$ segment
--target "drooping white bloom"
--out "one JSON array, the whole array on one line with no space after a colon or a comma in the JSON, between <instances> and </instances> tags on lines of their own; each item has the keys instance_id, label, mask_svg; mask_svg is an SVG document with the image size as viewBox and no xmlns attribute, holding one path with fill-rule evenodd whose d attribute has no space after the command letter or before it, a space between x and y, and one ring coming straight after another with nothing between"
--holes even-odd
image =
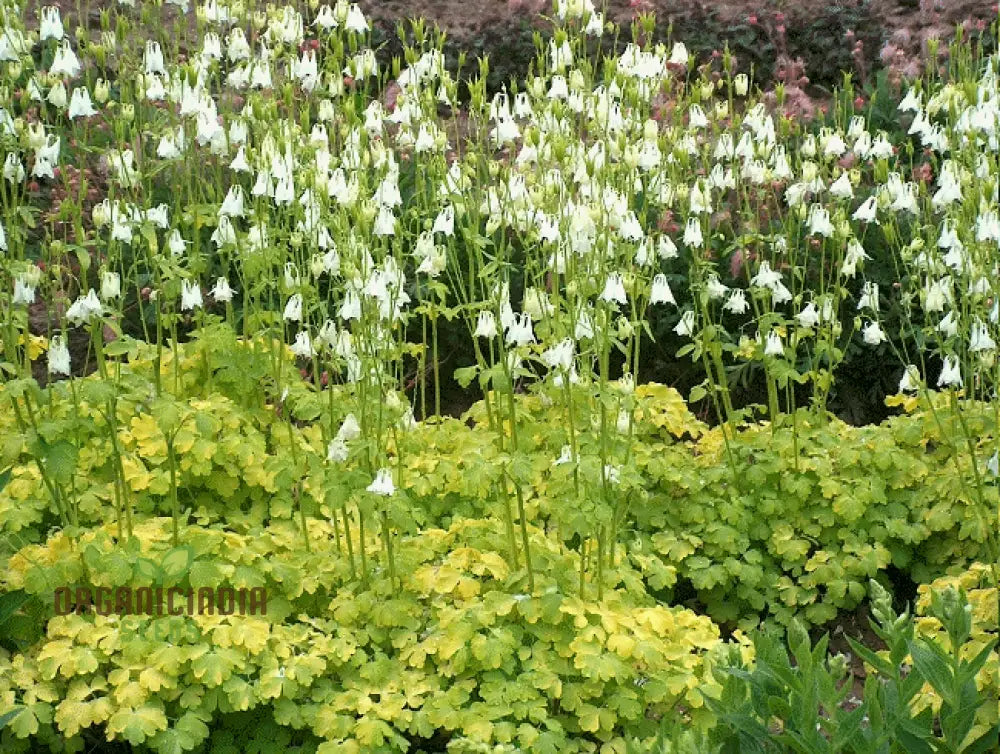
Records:
<instances>
[{"instance_id":1,"label":"drooping white bloom","mask_svg":"<svg viewBox=\"0 0 1000 754\"><path fill-rule=\"evenodd\" d=\"M367 488L367 491L380 496L390 496L394 494L395 488L390 469L383 468L378 471L374 480Z\"/></svg>"},{"instance_id":2,"label":"drooping white bloom","mask_svg":"<svg viewBox=\"0 0 1000 754\"><path fill-rule=\"evenodd\" d=\"M563 340L547 349L542 355L542 361L551 369L559 369L567 371L573 367L574 359L574 341L570 338L564 338Z\"/></svg>"},{"instance_id":3,"label":"drooping white bloom","mask_svg":"<svg viewBox=\"0 0 1000 754\"><path fill-rule=\"evenodd\" d=\"M244 195L242 187L237 184L231 186L218 211L220 216L241 217L244 215Z\"/></svg>"},{"instance_id":4,"label":"drooping white bloom","mask_svg":"<svg viewBox=\"0 0 1000 754\"><path fill-rule=\"evenodd\" d=\"M184 280L182 284L181 310L185 311L203 307L203 300L200 285L194 281Z\"/></svg>"},{"instance_id":5,"label":"drooping white bloom","mask_svg":"<svg viewBox=\"0 0 1000 754\"><path fill-rule=\"evenodd\" d=\"M813 204L810 209L807 221L808 229L811 234L827 237L831 236L835 230L830 220L829 211L820 204Z\"/></svg>"},{"instance_id":6,"label":"drooping white bloom","mask_svg":"<svg viewBox=\"0 0 1000 754\"><path fill-rule=\"evenodd\" d=\"M688 246L694 248L698 248L702 246L704 240L700 224L697 218L692 217L688 219L683 237L683 242Z\"/></svg>"},{"instance_id":7,"label":"drooping white bloom","mask_svg":"<svg viewBox=\"0 0 1000 754\"><path fill-rule=\"evenodd\" d=\"M866 344L871 345L877 345L885 341L886 337L878 322L874 321L870 321L862 330L863 339Z\"/></svg>"},{"instance_id":8,"label":"drooping white bloom","mask_svg":"<svg viewBox=\"0 0 1000 754\"><path fill-rule=\"evenodd\" d=\"M70 353L65 338L62 334L57 334L50 339L48 351L48 364L47 368L50 375L55 375L59 374L69 376L71 372L71 360Z\"/></svg>"},{"instance_id":9,"label":"drooping white bloom","mask_svg":"<svg viewBox=\"0 0 1000 754\"><path fill-rule=\"evenodd\" d=\"M95 290L92 287L85 296L80 296L69 308L66 313L67 318L76 325L90 321L95 317L103 316L104 310Z\"/></svg>"},{"instance_id":10,"label":"drooping white bloom","mask_svg":"<svg viewBox=\"0 0 1000 754\"><path fill-rule=\"evenodd\" d=\"M864 260L871 260L870 256L866 253L861 245L856 239L852 239L848 244L841 270L841 275L850 278L855 276L858 263Z\"/></svg>"},{"instance_id":11,"label":"drooping white bloom","mask_svg":"<svg viewBox=\"0 0 1000 754\"><path fill-rule=\"evenodd\" d=\"M620 273L615 272L608 275L604 288L599 297L602 301L613 302L624 306L627 302L626 294L622 277Z\"/></svg>"},{"instance_id":12,"label":"drooping white bloom","mask_svg":"<svg viewBox=\"0 0 1000 754\"><path fill-rule=\"evenodd\" d=\"M734 314L743 314L748 310L750 305L746 297L745 292L741 289L733 289L723 307L724 309Z\"/></svg>"},{"instance_id":13,"label":"drooping white bloom","mask_svg":"<svg viewBox=\"0 0 1000 754\"><path fill-rule=\"evenodd\" d=\"M506 331L506 342L510 345L524 345L535 340L533 330L531 318L527 312L522 312L520 315L516 315L514 321Z\"/></svg>"},{"instance_id":14,"label":"drooping white bloom","mask_svg":"<svg viewBox=\"0 0 1000 754\"><path fill-rule=\"evenodd\" d=\"M95 115L98 111L93 107L89 92L85 87L77 87L73 91L69 104L68 111L68 116L70 120L80 117L89 117Z\"/></svg>"},{"instance_id":15,"label":"drooping white bloom","mask_svg":"<svg viewBox=\"0 0 1000 754\"><path fill-rule=\"evenodd\" d=\"M50 73L55 76L65 76L71 78L77 76L81 69L80 61L71 47L68 39L65 39L62 44L57 50L50 69Z\"/></svg>"},{"instance_id":16,"label":"drooping white bloom","mask_svg":"<svg viewBox=\"0 0 1000 754\"><path fill-rule=\"evenodd\" d=\"M474 333L474 337L481 337L489 339L495 337L498 332L495 317L491 311L481 311L478 316L477 321L477 325Z\"/></svg>"},{"instance_id":17,"label":"drooping white bloom","mask_svg":"<svg viewBox=\"0 0 1000 754\"><path fill-rule=\"evenodd\" d=\"M816 326L819 321L819 314L815 302L810 302L796 315L796 319L799 325L804 328L810 328Z\"/></svg>"},{"instance_id":18,"label":"drooping white bloom","mask_svg":"<svg viewBox=\"0 0 1000 754\"><path fill-rule=\"evenodd\" d=\"M64 35L64 29L60 13L60 9L56 6L49 6L42 9L39 27L39 40L43 42L48 39L62 40Z\"/></svg>"},{"instance_id":19,"label":"drooping white bloom","mask_svg":"<svg viewBox=\"0 0 1000 754\"><path fill-rule=\"evenodd\" d=\"M337 437L332 439L328 444L327 451L327 460L333 462L342 462L347 460L349 451L347 446L343 439Z\"/></svg>"},{"instance_id":20,"label":"drooping white bloom","mask_svg":"<svg viewBox=\"0 0 1000 754\"><path fill-rule=\"evenodd\" d=\"M904 369L904 371L899 383L899 392L916 392L920 387L920 377L918 368L914 365L907 365Z\"/></svg>"},{"instance_id":21,"label":"drooping white bloom","mask_svg":"<svg viewBox=\"0 0 1000 754\"><path fill-rule=\"evenodd\" d=\"M946 356L937 384L938 387L961 387L963 383L961 372L960 365L956 357L952 356Z\"/></svg>"},{"instance_id":22,"label":"drooping white bloom","mask_svg":"<svg viewBox=\"0 0 1000 754\"><path fill-rule=\"evenodd\" d=\"M877 283L866 281L863 285L861 295L857 307L859 311L865 308L868 308L876 312L879 311L879 291Z\"/></svg>"},{"instance_id":23,"label":"drooping white bloom","mask_svg":"<svg viewBox=\"0 0 1000 754\"><path fill-rule=\"evenodd\" d=\"M24 275L20 275L15 278L12 303L16 305L18 304L29 305L34 303L35 299L35 285Z\"/></svg>"},{"instance_id":24,"label":"drooping white bloom","mask_svg":"<svg viewBox=\"0 0 1000 754\"><path fill-rule=\"evenodd\" d=\"M847 173L843 172L837 180L832 183L828 189L831 195L840 198L848 199L853 197L854 193L853 188Z\"/></svg>"},{"instance_id":25,"label":"drooping white bloom","mask_svg":"<svg viewBox=\"0 0 1000 754\"><path fill-rule=\"evenodd\" d=\"M974 352L993 350L996 345L995 341L990 335L987 326L980 319L976 318L971 327L969 351Z\"/></svg>"},{"instance_id":26,"label":"drooping white bloom","mask_svg":"<svg viewBox=\"0 0 1000 754\"><path fill-rule=\"evenodd\" d=\"M289 297L284 308L283 314L283 318L288 321L301 321L302 317L303 300L301 294L295 293Z\"/></svg>"},{"instance_id":27,"label":"drooping white bloom","mask_svg":"<svg viewBox=\"0 0 1000 754\"><path fill-rule=\"evenodd\" d=\"M230 287L228 281L225 277L219 277L210 292L214 300L218 302L228 302L232 300L234 292Z\"/></svg>"},{"instance_id":28,"label":"drooping white bloom","mask_svg":"<svg viewBox=\"0 0 1000 754\"><path fill-rule=\"evenodd\" d=\"M290 349L295 356L309 358L315 354L315 350L307 330L300 330L296 335L295 340Z\"/></svg>"},{"instance_id":29,"label":"drooping white bloom","mask_svg":"<svg viewBox=\"0 0 1000 754\"><path fill-rule=\"evenodd\" d=\"M924 291L925 293L923 307L926 313L944 311L946 305L951 303L952 299L952 290L950 278L944 277L934 281L929 281L925 287Z\"/></svg>"},{"instance_id":30,"label":"drooping white bloom","mask_svg":"<svg viewBox=\"0 0 1000 754\"><path fill-rule=\"evenodd\" d=\"M433 233L442 233L446 236L451 237L454 233L454 227L455 211L454 206L449 204L442 208L435 219L432 230Z\"/></svg>"},{"instance_id":31,"label":"drooping white bloom","mask_svg":"<svg viewBox=\"0 0 1000 754\"><path fill-rule=\"evenodd\" d=\"M784 347L780 335L774 330L768 331L768 333L765 345L764 356L784 356Z\"/></svg>"},{"instance_id":32,"label":"drooping white bloom","mask_svg":"<svg viewBox=\"0 0 1000 754\"><path fill-rule=\"evenodd\" d=\"M852 216L854 220L862 222L877 222L877 200L875 196L871 196L861 204Z\"/></svg>"},{"instance_id":33,"label":"drooping white bloom","mask_svg":"<svg viewBox=\"0 0 1000 754\"><path fill-rule=\"evenodd\" d=\"M694 333L695 319L695 314L693 310L686 310L682 315L678 323L674 328L674 332L680 336L690 336Z\"/></svg>"},{"instance_id":34,"label":"drooping white bloom","mask_svg":"<svg viewBox=\"0 0 1000 754\"><path fill-rule=\"evenodd\" d=\"M652 305L664 303L677 304L670 288L665 274L660 273L655 275L652 281L649 302Z\"/></svg>"},{"instance_id":35,"label":"drooping white bloom","mask_svg":"<svg viewBox=\"0 0 1000 754\"><path fill-rule=\"evenodd\" d=\"M117 272L109 271L104 271L101 276L101 298L107 300L117 298L121 295L121 283L120 276Z\"/></svg>"}]
</instances>

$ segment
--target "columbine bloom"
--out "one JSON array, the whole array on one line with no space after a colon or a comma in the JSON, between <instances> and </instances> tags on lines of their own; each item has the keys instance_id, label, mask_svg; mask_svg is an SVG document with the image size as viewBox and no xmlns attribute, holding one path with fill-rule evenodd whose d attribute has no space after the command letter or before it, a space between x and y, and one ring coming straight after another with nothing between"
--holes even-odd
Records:
<instances>
[{"instance_id":1,"label":"columbine bloom","mask_svg":"<svg viewBox=\"0 0 1000 754\"><path fill-rule=\"evenodd\" d=\"M972 352L986 351L994 349L996 344L990 335L987 327L982 321L977 318L973 324L971 329L969 350Z\"/></svg>"},{"instance_id":2,"label":"columbine bloom","mask_svg":"<svg viewBox=\"0 0 1000 754\"><path fill-rule=\"evenodd\" d=\"M863 328L862 333L864 342L869 345L877 345L886 340L886 336L877 322L871 321Z\"/></svg>"},{"instance_id":3,"label":"columbine bloom","mask_svg":"<svg viewBox=\"0 0 1000 754\"><path fill-rule=\"evenodd\" d=\"M295 341L290 349L295 356L308 358L316 354L307 330L302 330L296 334Z\"/></svg>"},{"instance_id":4,"label":"columbine bloom","mask_svg":"<svg viewBox=\"0 0 1000 754\"><path fill-rule=\"evenodd\" d=\"M703 244L703 236L699 221L693 217L688 219L683 237L684 244L690 247L701 247Z\"/></svg>"},{"instance_id":5,"label":"columbine bloom","mask_svg":"<svg viewBox=\"0 0 1000 754\"><path fill-rule=\"evenodd\" d=\"M620 273L610 273L606 280L604 288L599 298L604 301L613 302L623 305L627 304L627 299L622 277Z\"/></svg>"},{"instance_id":6,"label":"columbine bloom","mask_svg":"<svg viewBox=\"0 0 1000 754\"><path fill-rule=\"evenodd\" d=\"M478 316L476 330L475 328L474 337L494 338L498 333L495 318L491 311L481 311Z\"/></svg>"},{"instance_id":7,"label":"columbine bloom","mask_svg":"<svg viewBox=\"0 0 1000 754\"><path fill-rule=\"evenodd\" d=\"M200 287L197 283L187 280L182 281L181 307L182 311L203 307L203 301Z\"/></svg>"},{"instance_id":8,"label":"columbine bloom","mask_svg":"<svg viewBox=\"0 0 1000 754\"><path fill-rule=\"evenodd\" d=\"M784 348L779 334L772 329L767 336L764 353L765 356L784 356Z\"/></svg>"},{"instance_id":9,"label":"columbine bloom","mask_svg":"<svg viewBox=\"0 0 1000 754\"><path fill-rule=\"evenodd\" d=\"M527 312L523 312L519 315L515 315L515 320L506 331L506 342L510 345L524 345L535 340L533 332L531 317Z\"/></svg>"},{"instance_id":10,"label":"columbine bloom","mask_svg":"<svg viewBox=\"0 0 1000 754\"><path fill-rule=\"evenodd\" d=\"M73 91L69 104L68 111L68 116L70 120L80 117L89 117L95 115L98 111L93 107L89 91L84 87L77 87Z\"/></svg>"},{"instance_id":11,"label":"columbine bloom","mask_svg":"<svg viewBox=\"0 0 1000 754\"><path fill-rule=\"evenodd\" d=\"M53 375L61 374L69 376L71 372L70 354L64 336L60 334L52 336L49 344L48 355L48 374Z\"/></svg>"},{"instance_id":12,"label":"columbine bloom","mask_svg":"<svg viewBox=\"0 0 1000 754\"><path fill-rule=\"evenodd\" d=\"M914 392L920 389L920 377L918 368L914 365L907 365L904 370L902 377L899 383L899 392Z\"/></svg>"},{"instance_id":13,"label":"columbine bloom","mask_svg":"<svg viewBox=\"0 0 1000 754\"><path fill-rule=\"evenodd\" d=\"M85 296L80 296L69 308L66 313L67 318L76 325L89 321L93 318L103 315L103 307L95 291L92 287Z\"/></svg>"},{"instance_id":14,"label":"columbine bloom","mask_svg":"<svg viewBox=\"0 0 1000 754\"><path fill-rule=\"evenodd\" d=\"M852 216L852 219L863 222L877 222L877 200L875 196L871 196L859 206Z\"/></svg>"},{"instance_id":15,"label":"columbine bloom","mask_svg":"<svg viewBox=\"0 0 1000 754\"><path fill-rule=\"evenodd\" d=\"M337 433L337 437L345 442L349 442L361 436L361 428L359 423L353 413L348 413L345 417Z\"/></svg>"},{"instance_id":16,"label":"columbine bloom","mask_svg":"<svg viewBox=\"0 0 1000 754\"><path fill-rule=\"evenodd\" d=\"M664 273L660 273L654 276L651 287L649 302L651 305L665 303L676 304L675 300Z\"/></svg>"},{"instance_id":17,"label":"columbine bloom","mask_svg":"<svg viewBox=\"0 0 1000 754\"><path fill-rule=\"evenodd\" d=\"M825 237L832 235L835 229L830 220L828 210L818 204L813 204L810 210L809 215L807 220L809 232L816 235L821 235Z\"/></svg>"},{"instance_id":18,"label":"columbine bloom","mask_svg":"<svg viewBox=\"0 0 1000 754\"><path fill-rule=\"evenodd\" d=\"M944 361L943 367L937 383L938 387L961 387L963 384L959 362L954 356L947 356Z\"/></svg>"},{"instance_id":19,"label":"columbine bloom","mask_svg":"<svg viewBox=\"0 0 1000 754\"><path fill-rule=\"evenodd\" d=\"M570 338L564 338L562 341L546 350L542 355L542 362L552 369L560 369L568 371L573 366L574 352L574 341Z\"/></svg>"},{"instance_id":20,"label":"columbine bloom","mask_svg":"<svg viewBox=\"0 0 1000 754\"><path fill-rule=\"evenodd\" d=\"M60 9L55 6L50 6L42 9L39 27L39 38L41 42L47 39L63 40L64 30L60 14Z\"/></svg>"},{"instance_id":21,"label":"columbine bloom","mask_svg":"<svg viewBox=\"0 0 1000 754\"><path fill-rule=\"evenodd\" d=\"M101 277L101 298L105 300L116 298L120 296L121 292L121 285L120 276L117 272L105 271Z\"/></svg>"},{"instance_id":22,"label":"columbine bloom","mask_svg":"<svg viewBox=\"0 0 1000 754\"><path fill-rule=\"evenodd\" d=\"M62 46L57 50L50 69L50 73L55 76L66 76L73 79L81 70L81 65L76 55L72 49L68 39L63 41Z\"/></svg>"},{"instance_id":23,"label":"columbine bloom","mask_svg":"<svg viewBox=\"0 0 1000 754\"><path fill-rule=\"evenodd\" d=\"M749 308L749 303L746 297L745 292L741 289L734 289L722 308L734 314L744 314Z\"/></svg>"},{"instance_id":24,"label":"columbine bloom","mask_svg":"<svg viewBox=\"0 0 1000 754\"><path fill-rule=\"evenodd\" d=\"M796 315L796 319L801 327L806 328L814 327L819 322L819 314L815 302L810 302Z\"/></svg>"},{"instance_id":25,"label":"columbine bloom","mask_svg":"<svg viewBox=\"0 0 1000 754\"><path fill-rule=\"evenodd\" d=\"M695 317L694 310L687 310L682 315L680 320L674 328L674 332L680 336L690 336L694 333Z\"/></svg>"},{"instance_id":26,"label":"columbine bloom","mask_svg":"<svg viewBox=\"0 0 1000 754\"><path fill-rule=\"evenodd\" d=\"M23 276L18 276L14 282L14 290L12 302L14 305L20 304L29 305L34 303L35 299L35 287Z\"/></svg>"},{"instance_id":27,"label":"columbine bloom","mask_svg":"<svg viewBox=\"0 0 1000 754\"><path fill-rule=\"evenodd\" d=\"M879 292L877 284L869 281L864 283L859 301L857 307L859 311L865 308L869 308L876 312L879 311Z\"/></svg>"},{"instance_id":28,"label":"columbine bloom","mask_svg":"<svg viewBox=\"0 0 1000 754\"><path fill-rule=\"evenodd\" d=\"M211 289L210 294L216 302L231 302L234 292L230 287L227 279L223 277L219 277L216 282L215 286Z\"/></svg>"},{"instance_id":29,"label":"columbine bloom","mask_svg":"<svg viewBox=\"0 0 1000 754\"><path fill-rule=\"evenodd\" d=\"M348 449L344 440L338 437L331 440L328 445L327 452L327 460L333 462L342 462L347 460L348 456Z\"/></svg>"},{"instance_id":30,"label":"columbine bloom","mask_svg":"<svg viewBox=\"0 0 1000 754\"><path fill-rule=\"evenodd\" d=\"M301 321L302 317L302 310L303 302L301 294L296 293L289 298L284 309L283 318L290 321Z\"/></svg>"},{"instance_id":31,"label":"columbine bloom","mask_svg":"<svg viewBox=\"0 0 1000 754\"><path fill-rule=\"evenodd\" d=\"M367 491L380 496L392 496L396 490L392 479L391 472L388 468L383 468L378 471L374 480L367 488Z\"/></svg>"}]
</instances>

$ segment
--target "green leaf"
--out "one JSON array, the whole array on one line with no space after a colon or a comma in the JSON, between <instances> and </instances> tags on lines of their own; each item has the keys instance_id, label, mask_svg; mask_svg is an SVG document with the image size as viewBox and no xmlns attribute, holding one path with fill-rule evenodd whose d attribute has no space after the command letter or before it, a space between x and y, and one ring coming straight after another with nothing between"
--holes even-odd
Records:
<instances>
[{"instance_id":1,"label":"green leaf","mask_svg":"<svg viewBox=\"0 0 1000 754\"><path fill-rule=\"evenodd\" d=\"M0 595L0 628L27 602L31 599L31 595L23 590L17 590Z\"/></svg>"},{"instance_id":2,"label":"green leaf","mask_svg":"<svg viewBox=\"0 0 1000 754\"><path fill-rule=\"evenodd\" d=\"M48 472L58 484L68 484L72 478L75 470L78 457L78 449L70 441L62 440L50 445L43 440L39 440L42 450L41 454Z\"/></svg>"},{"instance_id":3,"label":"green leaf","mask_svg":"<svg viewBox=\"0 0 1000 754\"><path fill-rule=\"evenodd\" d=\"M171 549L164 555L160 565L161 572L166 579L172 581L176 581L182 579L188 572L194 559L194 550L189 546L182 546Z\"/></svg>"},{"instance_id":4,"label":"green leaf","mask_svg":"<svg viewBox=\"0 0 1000 754\"><path fill-rule=\"evenodd\" d=\"M914 662L914 666L927 682L929 682L937 693L946 699L950 698L951 694L953 677L950 669L944 660L921 641L909 642L909 650Z\"/></svg>"},{"instance_id":5,"label":"green leaf","mask_svg":"<svg viewBox=\"0 0 1000 754\"><path fill-rule=\"evenodd\" d=\"M24 707L18 707L0 715L0 730L7 726L8 723L16 717L23 711Z\"/></svg>"}]
</instances>

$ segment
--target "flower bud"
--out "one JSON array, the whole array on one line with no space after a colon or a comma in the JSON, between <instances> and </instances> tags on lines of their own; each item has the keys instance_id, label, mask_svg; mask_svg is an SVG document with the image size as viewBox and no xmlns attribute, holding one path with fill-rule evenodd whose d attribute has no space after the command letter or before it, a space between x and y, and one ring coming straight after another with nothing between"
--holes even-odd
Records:
<instances>
[{"instance_id":1,"label":"flower bud","mask_svg":"<svg viewBox=\"0 0 1000 754\"><path fill-rule=\"evenodd\" d=\"M107 81L100 77L96 82L94 88L94 99L97 103L102 104L106 103L110 96L110 87Z\"/></svg>"}]
</instances>

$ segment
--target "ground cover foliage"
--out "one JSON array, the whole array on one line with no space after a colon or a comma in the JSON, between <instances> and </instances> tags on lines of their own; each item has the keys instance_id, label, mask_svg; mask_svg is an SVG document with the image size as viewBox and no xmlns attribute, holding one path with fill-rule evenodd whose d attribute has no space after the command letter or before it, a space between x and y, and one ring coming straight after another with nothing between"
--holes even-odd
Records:
<instances>
[{"instance_id":1,"label":"ground cover foliage","mask_svg":"<svg viewBox=\"0 0 1000 754\"><path fill-rule=\"evenodd\" d=\"M4 751L82 751L96 746L178 751L993 751L1000 739L998 654L998 311L1000 59L956 39L945 68L905 81L875 75L862 96L847 75L826 116L808 122L784 107L789 86L764 99L728 52L699 62L678 38L661 42L652 16L638 19L630 44L602 46L617 30L585 1L556 4L557 27L520 78L497 91L487 61L473 63L461 83L444 61L441 36L419 21L400 31L404 59L380 68L367 18L354 5L127 4L100 12L100 30L67 29L53 7L32 18L8 0L0 40L0 255L3 373L0 395L0 744ZM266 590L267 615L56 613L55 590L225 587ZM824 631L860 607L873 616L869 645L851 639L852 659L831 652ZM885 419L857 426L836 415L859 391L878 396ZM682 391L650 379L657 358L687 365ZM462 389L456 410L443 371Z\"/></svg>"}]
</instances>

